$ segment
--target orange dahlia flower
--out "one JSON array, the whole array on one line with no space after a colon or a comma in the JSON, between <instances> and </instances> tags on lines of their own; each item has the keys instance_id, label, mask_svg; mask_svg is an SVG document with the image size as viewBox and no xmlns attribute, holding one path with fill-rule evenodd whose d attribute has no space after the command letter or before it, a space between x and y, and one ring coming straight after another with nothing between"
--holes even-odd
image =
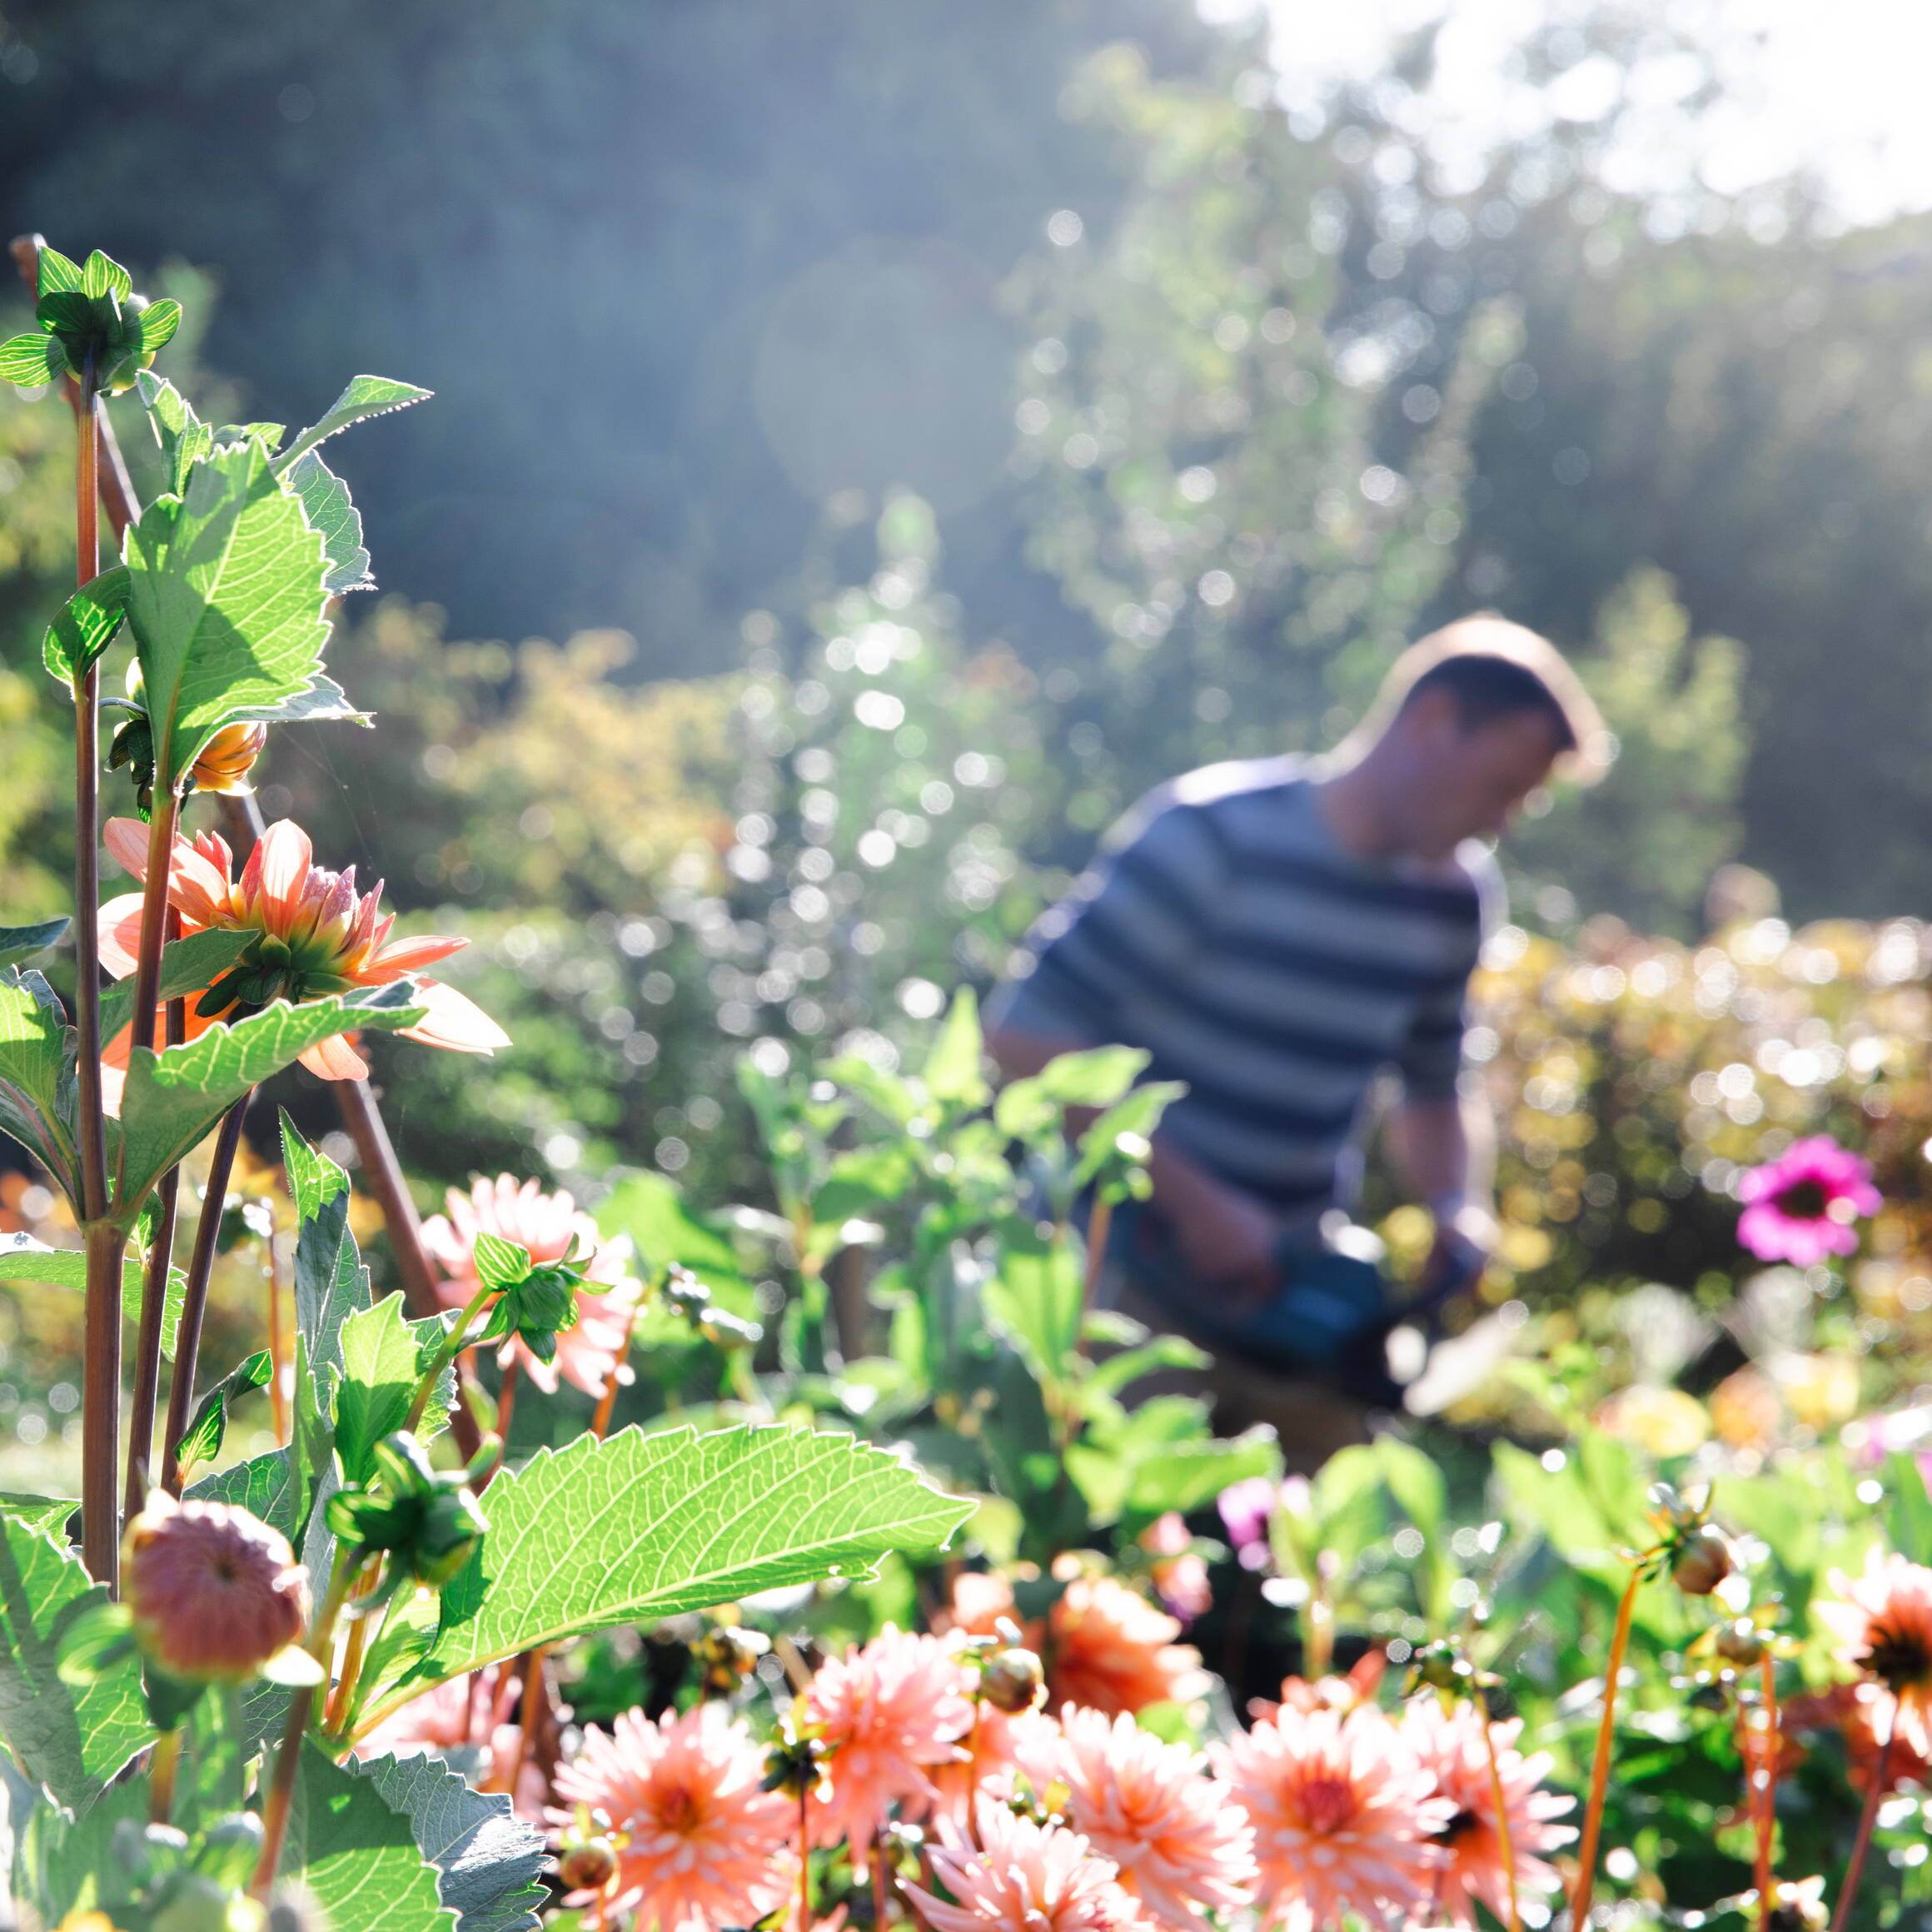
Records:
<instances>
[{"instance_id":1,"label":"orange dahlia flower","mask_svg":"<svg viewBox=\"0 0 1932 1932\"><path fill-rule=\"evenodd\" d=\"M1438 1905L1458 1926L1475 1927L1474 1902L1478 1899L1501 1920L1507 1922L1510 1891L1482 1715L1469 1704L1448 1711L1432 1695L1412 1703L1402 1718L1402 1733L1435 1782L1436 1795L1453 1805L1455 1813L1438 1839L1446 1862L1437 1881ZM1541 1788L1554 1761L1548 1752L1526 1757L1514 1747L1523 1727L1520 1718L1491 1725L1517 1895L1559 1890L1560 1875L1540 1855L1574 1839L1574 1830L1552 1822L1574 1807L1574 1798Z\"/></svg>"},{"instance_id":2,"label":"orange dahlia flower","mask_svg":"<svg viewBox=\"0 0 1932 1932\"><path fill-rule=\"evenodd\" d=\"M235 794L249 793L248 775L266 744L267 727L263 723L233 723L217 732L198 754L191 771L195 790Z\"/></svg>"},{"instance_id":3,"label":"orange dahlia flower","mask_svg":"<svg viewBox=\"0 0 1932 1932\"><path fill-rule=\"evenodd\" d=\"M1850 1783L1860 1793L1866 1791L1876 1773L1884 1740L1893 1736L1895 1700L1875 1682L1837 1683L1820 1692L1800 1692L1785 1700L1780 1713L1780 1782L1794 1772L1810 1754L1801 1738L1825 1731L1838 1731L1843 1745ZM1932 1787L1932 1764L1901 1736L1893 1738L1887 1760L1885 1790L1888 1793L1910 1785Z\"/></svg>"},{"instance_id":4,"label":"orange dahlia flower","mask_svg":"<svg viewBox=\"0 0 1932 1932\"><path fill-rule=\"evenodd\" d=\"M1143 1925L1133 1898L1116 1882L1113 1861L1096 1855L1083 1836L1063 1825L1036 1823L991 1800L982 1800L977 1814L978 1846L949 1830L946 1843L931 1852L933 1870L956 1902L949 1903L915 1885L904 1887L936 1932L1127 1932Z\"/></svg>"},{"instance_id":5,"label":"orange dahlia flower","mask_svg":"<svg viewBox=\"0 0 1932 1932\"><path fill-rule=\"evenodd\" d=\"M967 1758L961 1742L973 1725L969 1673L952 1646L931 1635L903 1634L889 1625L878 1637L821 1665L804 1696L803 1719L824 1741L827 1795L814 1799L811 1825L814 1843L828 1845L848 1841L855 1875L866 1875L873 1843L895 1801L923 1811L939 1802L942 1795L929 1774L934 1768Z\"/></svg>"},{"instance_id":6,"label":"orange dahlia flower","mask_svg":"<svg viewBox=\"0 0 1932 1932\"><path fill-rule=\"evenodd\" d=\"M1352 1911L1377 1926L1401 1924L1405 1915L1424 1913L1445 1857L1437 1840L1454 1820L1455 1805L1436 1794L1434 1779L1396 1726L1378 1708L1303 1710L1285 1705L1267 1720L1210 1750L1212 1761L1254 1827L1261 1923L1300 1932L1329 1927Z\"/></svg>"},{"instance_id":7,"label":"orange dahlia flower","mask_svg":"<svg viewBox=\"0 0 1932 1932\"><path fill-rule=\"evenodd\" d=\"M544 1193L538 1182L501 1174L494 1182L478 1177L467 1196L452 1188L446 1196L447 1214L432 1217L422 1224L422 1240L447 1277L438 1287L445 1305L459 1309L467 1306L480 1287L473 1260L476 1236L486 1232L524 1247L537 1266L560 1261L573 1250L591 1257L583 1268L587 1282L600 1284L603 1292L579 1289L575 1326L557 1332L555 1359L541 1362L513 1333L498 1352L500 1367L515 1359L545 1393L555 1393L560 1377L592 1397L600 1396L628 1351L631 1324L643 1285L630 1271L626 1243L602 1243L594 1219L579 1209L569 1192Z\"/></svg>"},{"instance_id":8,"label":"orange dahlia flower","mask_svg":"<svg viewBox=\"0 0 1932 1932\"><path fill-rule=\"evenodd\" d=\"M572 1826L580 1802L607 1821L618 1859L617 1875L603 1901L605 1920L635 1910L640 1932L710 1932L754 1925L788 1900L795 1877L795 1809L788 1797L760 1790L765 1757L742 1720L729 1720L720 1705L703 1702L680 1717L668 1713L656 1724L634 1710L620 1714L610 1733L587 1730L580 1755L557 1770L551 1821L560 1829ZM598 1893L576 1893L565 1902L582 1908L597 1903Z\"/></svg>"},{"instance_id":9,"label":"orange dahlia flower","mask_svg":"<svg viewBox=\"0 0 1932 1932\"><path fill-rule=\"evenodd\" d=\"M1893 1734L1922 1757L1932 1755L1932 1569L1895 1553L1882 1557L1875 1547L1869 1553L1864 1574L1854 1581L1835 1571L1830 1580L1845 1601L1820 1601L1815 1606L1819 1618L1840 1640L1840 1659L1873 1678L1895 1699Z\"/></svg>"},{"instance_id":10,"label":"orange dahlia flower","mask_svg":"<svg viewBox=\"0 0 1932 1932\"><path fill-rule=\"evenodd\" d=\"M1109 1715L1135 1713L1154 1703L1185 1700L1204 1694L1211 1684L1197 1650L1175 1642L1182 1626L1114 1577L1081 1576L1072 1580L1048 1613L1044 1653L1051 1703L1086 1705Z\"/></svg>"},{"instance_id":11,"label":"orange dahlia flower","mask_svg":"<svg viewBox=\"0 0 1932 1932\"><path fill-rule=\"evenodd\" d=\"M1165 1742L1138 1726L1131 1716L1067 1707L1057 1731L1043 1726L1024 1733L1017 1747L1019 1765L1038 1791L1064 1786L1068 1820L1097 1854L1115 1863L1118 1884L1137 1900L1147 1920L1168 1932L1203 1932L1210 1912L1232 1912L1252 1902L1257 1873L1252 1855L1253 1833L1246 1816L1208 1775L1207 1760L1183 1744Z\"/></svg>"},{"instance_id":12,"label":"orange dahlia flower","mask_svg":"<svg viewBox=\"0 0 1932 1932\"><path fill-rule=\"evenodd\" d=\"M466 996L420 970L464 947L466 939L430 936L390 939L394 917L380 912L381 884L358 895L353 867L341 874L313 864L311 841L291 820L271 824L235 881L231 848L217 834L201 833L191 842L177 837L167 894L185 937L213 927L256 934L238 962L185 1008L190 1039L220 1020L242 1016L281 998L292 1003L414 977L426 1016L403 1037L457 1051L487 1053L509 1043L508 1036ZM101 909L102 963L118 978L136 972L141 934L142 894L109 900ZM345 1034L333 1036L302 1053L300 1062L323 1079L364 1079L369 1068ZM107 849L127 872L145 881L148 853L148 829L133 819L113 819L104 829ZM124 1077L129 1042L124 1030L104 1058Z\"/></svg>"}]
</instances>

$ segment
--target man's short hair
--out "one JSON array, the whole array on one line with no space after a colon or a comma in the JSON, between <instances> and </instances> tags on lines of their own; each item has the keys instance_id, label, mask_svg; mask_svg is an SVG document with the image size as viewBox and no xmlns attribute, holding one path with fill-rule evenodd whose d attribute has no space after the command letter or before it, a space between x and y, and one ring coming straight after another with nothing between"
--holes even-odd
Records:
<instances>
[{"instance_id":1,"label":"man's short hair","mask_svg":"<svg viewBox=\"0 0 1932 1932\"><path fill-rule=\"evenodd\" d=\"M1574 782L1591 784L1604 775L1615 756L1616 743L1596 705L1571 668L1547 640L1523 626L1485 611L1458 620L1419 640L1399 658L1385 679L1373 711L1386 724L1420 694L1437 689L1450 692L1464 726L1472 729L1524 710L1538 710L1548 717L1556 732L1559 772Z\"/></svg>"}]
</instances>

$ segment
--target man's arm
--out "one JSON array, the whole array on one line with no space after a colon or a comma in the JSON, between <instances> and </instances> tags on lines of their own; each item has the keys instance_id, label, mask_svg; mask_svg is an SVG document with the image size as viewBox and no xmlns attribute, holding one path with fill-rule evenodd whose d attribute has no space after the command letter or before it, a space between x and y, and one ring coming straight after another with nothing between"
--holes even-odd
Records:
<instances>
[{"instance_id":1,"label":"man's arm","mask_svg":"<svg viewBox=\"0 0 1932 1932\"><path fill-rule=\"evenodd\" d=\"M1277 1232L1272 1218L1261 1203L1223 1182L1172 1145L1157 1131L1148 1167L1153 1198L1173 1232L1183 1258L1206 1279L1241 1292L1263 1291L1275 1283ZM988 1049L1008 1079L1032 1076L1059 1054L1088 1047L1093 1043L1042 1035L1006 1026L995 1026L988 1038ZM1069 1109L1067 1130L1077 1137L1098 1117L1095 1109Z\"/></svg>"},{"instance_id":2,"label":"man's arm","mask_svg":"<svg viewBox=\"0 0 1932 1932\"><path fill-rule=\"evenodd\" d=\"M1477 1097L1451 1096L1407 1098L1390 1114L1385 1131L1392 1159L1412 1193L1428 1207L1436 1222L1436 1244L1423 1277L1427 1287L1435 1287L1448 1271L1468 1276L1494 1247L1496 1227L1492 1203L1495 1133L1488 1103Z\"/></svg>"}]
</instances>

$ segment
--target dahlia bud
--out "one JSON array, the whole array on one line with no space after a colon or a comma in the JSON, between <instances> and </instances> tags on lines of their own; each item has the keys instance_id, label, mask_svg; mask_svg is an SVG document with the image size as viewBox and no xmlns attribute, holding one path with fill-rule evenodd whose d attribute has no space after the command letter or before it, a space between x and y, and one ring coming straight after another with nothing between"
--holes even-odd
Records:
<instances>
[{"instance_id":1,"label":"dahlia bud","mask_svg":"<svg viewBox=\"0 0 1932 1932\"><path fill-rule=\"evenodd\" d=\"M1717 1655L1729 1663L1738 1667L1750 1667L1760 1663L1765 1653L1765 1637L1749 1617L1737 1619L1718 1626L1712 1637L1712 1646Z\"/></svg>"},{"instance_id":2,"label":"dahlia bud","mask_svg":"<svg viewBox=\"0 0 1932 1932\"><path fill-rule=\"evenodd\" d=\"M202 1875L184 1873L176 1877L166 1889L164 1900L147 1921L151 1932L262 1932L268 1908L244 1892L232 1892Z\"/></svg>"},{"instance_id":3,"label":"dahlia bud","mask_svg":"<svg viewBox=\"0 0 1932 1932\"><path fill-rule=\"evenodd\" d=\"M246 794L251 790L246 777L266 744L267 726L256 721L228 724L216 734L198 754L191 773L195 789L219 794Z\"/></svg>"},{"instance_id":4,"label":"dahlia bud","mask_svg":"<svg viewBox=\"0 0 1932 1932\"><path fill-rule=\"evenodd\" d=\"M997 1710L1010 1715L1035 1709L1046 1693L1042 1660L1031 1650L1010 1646L989 1656L983 1666L979 1689L985 1701Z\"/></svg>"},{"instance_id":5,"label":"dahlia bud","mask_svg":"<svg viewBox=\"0 0 1932 1932\"><path fill-rule=\"evenodd\" d=\"M464 1472L433 1470L420 1441L406 1432L395 1432L376 1446L376 1475L369 1485L348 1486L329 1500L326 1521L336 1536L371 1551L391 1552L419 1582L436 1589L451 1581L466 1566L488 1526Z\"/></svg>"},{"instance_id":6,"label":"dahlia bud","mask_svg":"<svg viewBox=\"0 0 1932 1932\"><path fill-rule=\"evenodd\" d=\"M617 1854L610 1840L602 1836L596 1836L565 1846L560 1853L558 1877L567 1891L601 1891L615 1875L618 1869Z\"/></svg>"},{"instance_id":7,"label":"dahlia bud","mask_svg":"<svg viewBox=\"0 0 1932 1932\"><path fill-rule=\"evenodd\" d=\"M1696 1527L1678 1542L1671 1559L1671 1576L1679 1588L1689 1596L1705 1596L1711 1595L1735 1569L1735 1561L1729 1543L1721 1532L1707 1524Z\"/></svg>"},{"instance_id":8,"label":"dahlia bud","mask_svg":"<svg viewBox=\"0 0 1932 1932\"><path fill-rule=\"evenodd\" d=\"M733 1692L769 1651L769 1641L760 1633L735 1626L714 1626L705 1630L691 1646L694 1657L700 1667L705 1690L708 1695L727 1695Z\"/></svg>"},{"instance_id":9,"label":"dahlia bud","mask_svg":"<svg viewBox=\"0 0 1932 1932\"><path fill-rule=\"evenodd\" d=\"M123 1595L137 1641L153 1663L171 1676L189 1682L243 1682L262 1674L265 1665L299 1641L311 1613L308 1577L285 1536L243 1509L217 1502L179 1502L158 1489L127 1527L122 1550Z\"/></svg>"}]
</instances>

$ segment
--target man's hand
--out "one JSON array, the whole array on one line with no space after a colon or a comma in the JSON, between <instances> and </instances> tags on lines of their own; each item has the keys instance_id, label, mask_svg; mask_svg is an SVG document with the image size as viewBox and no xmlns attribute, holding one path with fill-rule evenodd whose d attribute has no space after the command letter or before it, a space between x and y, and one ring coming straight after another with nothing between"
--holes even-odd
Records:
<instances>
[{"instance_id":1,"label":"man's hand","mask_svg":"<svg viewBox=\"0 0 1932 1932\"><path fill-rule=\"evenodd\" d=\"M1486 1208L1455 1196L1434 1204L1437 1223L1434 1242L1420 1279L1417 1299L1434 1307L1475 1289L1493 1250L1497 1232L1495 1217Z\"/></svg>"},{"instance_id":2,"label":"man's hand","mask_svg":"<svg viewBox=\"0 0 1932 1932\"><path fill-rule=\"evenodd\" d=\"M1261 1300L1279 1286L1278 1230L1267 1209L1248 1196L1190 1164L1186 1181L1176 1186L1173 1175L1156 1174L1156 1198L1172 1227L1181 1257L1203 1280L1241 1304ZM1157 1142L1156 1165L1163 1164Z\"/></svg>"}]
</instances>

